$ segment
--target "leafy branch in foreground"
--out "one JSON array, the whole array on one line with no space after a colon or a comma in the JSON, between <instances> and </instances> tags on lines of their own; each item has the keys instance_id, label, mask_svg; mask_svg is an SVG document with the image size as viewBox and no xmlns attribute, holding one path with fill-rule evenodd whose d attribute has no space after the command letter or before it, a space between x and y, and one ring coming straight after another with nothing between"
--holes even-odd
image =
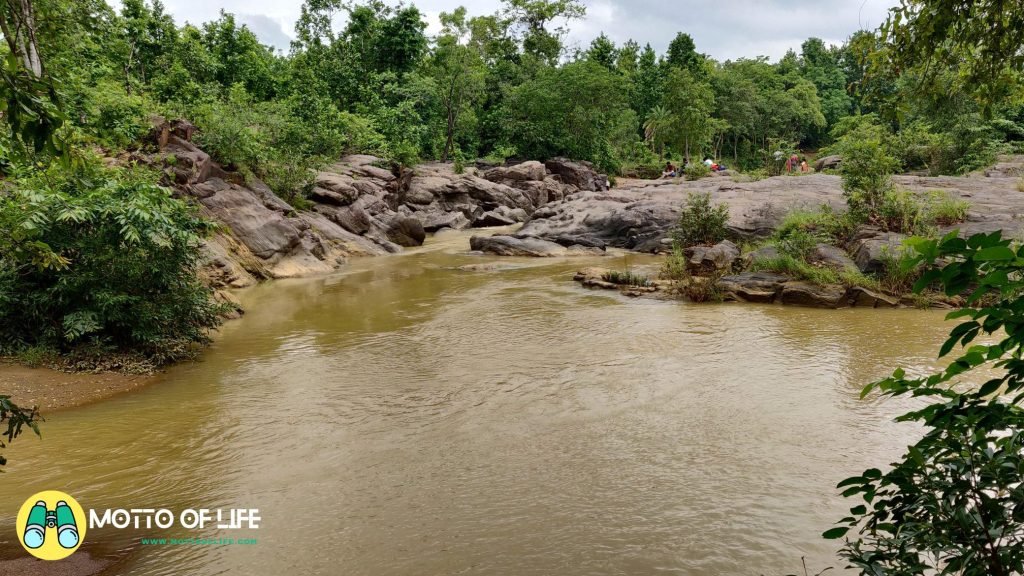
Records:
<instances>
[{"instance_id":1,"label":"leafy branch in foreground","mask_svg":"<svg viewBox=\"0 0 1024 576\"><path fill-rule=\"evenodd\" d=\"M9 396L0 395L0 429L6 423L6 429L0 432L0 448L4 448L15 438L19 436L25 427L30 428L36 435L40 436L38 423L41 419L37 408L25 409L18 406L11 401ZM6 465L7 459L0 455L0 466Z\"/></svg>"},{"instance_id":2,"label":"leafy branch in foreground","mask_svg":"<svg viewBox=\"0 0 1024 576\"><path fill-rule=\"evenodd\" d=\"M850 509L850 515L823 536L837 539L856 529L857 538L848 538L840 554L864 574L1002 576L1024 573L1024 409L1024 265L1024 247L1016 247L999 232L975 235L965 240L954 232L941 239L916 239L911 242L918 254L909 264L930 266L913 288L918 292L937 283L949 296L967 294L967 308L950 313L947 319L966 319L953 329L939 353L942 358L961 345L966 350L942 372L915 379L899 368L887 379L865 386L862 397L876 391L887 397L908 396L932 402L897 418L900 422L919 422L927 432L887 473L872 468L837 485L846 497L860 496L864 501ZM1003 373L978 387L967 389L956 380L966 372L983 366ZM992 337L1004 336L995 344L971 344L981 335ZM949 262L939 269L936 262Z\"/></svg>"}]
</instances>

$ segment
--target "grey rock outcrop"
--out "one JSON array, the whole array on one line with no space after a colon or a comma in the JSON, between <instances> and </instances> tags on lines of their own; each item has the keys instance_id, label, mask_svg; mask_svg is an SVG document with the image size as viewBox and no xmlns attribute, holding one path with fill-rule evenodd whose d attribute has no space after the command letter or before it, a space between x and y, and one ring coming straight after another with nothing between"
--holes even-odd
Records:
<instances>
[{"instance_id":1,"label":"grey rock outcrop","mask_svg":"<svg viewBox=\"0 0 1024 576\"><path fill-rule=\"evenodd\" d=\"M726 272L730 272L740 264L740 250L733 242L726 240L712 246L701 246L691 247L686 250L687 261L686 265L691 274L702 276Z\"/></svg>"},{"instance_id":2,"label":"grey rock outcrop","mask_svg":"<svg viewBox=\"0 0 1024 576\"><path fill-rule=\"evenodd\" d=\"M856 234L850 245L850 250L854 257L855 262L860 271L866 273L877 273L883 271L888 259L897 257L902 251L906 250L904 243L906 236L890 232L883 232L875 228L863 227Z\"/></svg>"},{"instance_id":3,"label":"grey rock outcrop","mask_svg":"<svg viewBox=\"0 0 1024 576\"><path fill-rule=\"evenodd\" d=\"M835 155L830 155L817 159L814 165L815 172L820 172L827 169L830 170L838 170L841 166L842 160L841 156Z\"/></svg>"},{"instance_id":4,"label":"grey rock outcrop","mask_svg":"<svg viewBox=\"0 0 1024 576\"><path fill-rule=\"evenodd\" d=\"M560 245L550 241L529 237L516 237L505 235L497 235L489 237L473 236L470 240L470 246L472 250L502 256L543 257L553 257L564 256L568 254L568 249Z\"/></svg>"},{"instance_id":5,"label":"grey rock outcrop","mask_svg":"<svg viewBox=\"0 0 1024 576\"><path fill-rule=\"evenodd\" d=\"M800 281L791 281L784 285L781 294L781 303L801 306L825 308L838 308L847 305L845 288L841 286L823 285L818 285Z\"/></svg>"},{"instance_id":6,"label":"grey rock outcrop","mask_svg":"<svg viewBox=\"0 0 1024 576\"><path fill-rule=\"evenodd\" d=\"M858 264L852 259L846 251L838 247L825 244L818 244L810 253L807 257L808 262L831 268L838 271L858 271Z\"/></svg>"},{"instance_id":7,"label":"grey rock outcrop","mask_svg":"<svg viewBox=\"0 0 1024 576\"><path fill-rule=\"evenodd\" d=\"M726 297L744 302L761 303L770 303L774 302L786 283L791 279L779 274L760 272L745 272L740 274L725 276L717 281L716 286Z\"/></svg>"}]
</instances>

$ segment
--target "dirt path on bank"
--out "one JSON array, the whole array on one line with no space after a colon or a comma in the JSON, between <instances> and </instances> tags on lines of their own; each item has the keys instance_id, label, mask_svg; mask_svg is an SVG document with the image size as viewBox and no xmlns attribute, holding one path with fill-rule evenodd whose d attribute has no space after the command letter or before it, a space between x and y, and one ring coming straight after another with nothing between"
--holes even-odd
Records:
<instances>
[{"instance_id":1,"label":"dirt path on bank","mask_svg":"<svg viewBox=\"0 0 1024 576\"><path fill-rule=\"evenodd\" d=\"M156 378L152 375L134 375L110 372L94 373L66 373L44 368L31 368L8 362L0 362L0 394L10 396L15 403L23 407L37 406L44 415L49 412L88 404L109 398L119 394L137 389L150 383Z\"/></svg>"}]
</instances>

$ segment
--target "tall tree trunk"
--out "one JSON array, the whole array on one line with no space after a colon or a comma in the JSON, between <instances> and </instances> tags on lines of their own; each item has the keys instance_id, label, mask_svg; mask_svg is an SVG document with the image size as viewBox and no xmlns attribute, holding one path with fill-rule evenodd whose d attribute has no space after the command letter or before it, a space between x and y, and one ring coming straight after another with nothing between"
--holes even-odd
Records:
<instances>
[{"instance_id":1,"label":"tall tree trunk","mask_svg":"<svg viewBox=\"0 0 1024 576\"><path fill-rule=\"evenodd\" d=\"M36 27L34 9L31 0L7 0L0 10L0 27L11 51L21 62L22 66L36 78L42 77L43 67L36 37Z\"/></svg>"},{"instance_id":2,"label":"tall tree trunk","mask_svg":"<svg viewBox=\"0 0 1024 576\"><path fill-rule=\"evenodd\" d=\"M447 133L446 142L441 161L446 163L453 151L455 122L456 123L455 115L453 107L449 107L447 118Z\"/></svg>"}]
</instances>

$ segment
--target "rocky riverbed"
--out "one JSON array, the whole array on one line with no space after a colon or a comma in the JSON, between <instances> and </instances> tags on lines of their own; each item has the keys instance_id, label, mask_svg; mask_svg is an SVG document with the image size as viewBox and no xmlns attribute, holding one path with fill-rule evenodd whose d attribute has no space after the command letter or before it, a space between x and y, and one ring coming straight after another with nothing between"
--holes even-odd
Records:
<instances>
[{"instance_id":1,"label":"rocky riverbed","mask_svg":"<svg viewBox=\"0 0 1024 576\"><path fill-rule=\"evenodd\" d=\"M653 253L670 250L670 235L690 192L710 193L713 202L729 205L729 229L737 241L767 237L790 211L828 206L837 212L845 209L840 177L827 174L780 176L752 182L726 171L694 182L679 180L624 180L610 190L607 178L587 164L563 159L514 163L503 166L471 166L458 175L449 164L427 163L410 170L394 168L372 156L347 156L319 173L310 196L298 210L261 182L220 166L192 142L195 128L185 121L160 122L149 137L153 150L129 158L160 167L178 195L194 198L206 215L224 226L205 246L209 261L203 273L215 287L245 287L264 279L293 277L331 272L355 257L393 253L422 244L426 235L444 230L522 225L516 232L482 233L471 238L471 250L501 256L561 257L598 254L610 247ZM915 193L939 191L970 203L966 221L955 226L965 234L1003 230L1006 235L1019 236L1024 225L1024 194L1017 189L1024 157L1008 157L987 171L963 177L897 176L896 185ZM835 303L866 301L866 297L849 293L809 299L797 295L799 286L765 288L768 278L747 276L729 247L704 247L691 254L697 274L709 265L736 299L766 300L765 290L774 294L773 301ZM904 236L863 226L842 246L818 246L823 265L854 268L867 274L879 271L883 254L901 246Z\"/></svg>"},{"instance_id":2,"label":"rocky riverbed","mask_svg":"<svg viewBox=\"0 0 1024 576\"><path fill-rule=\"evenodd\" d=\"M284 200L262 182L219 165L192 141L196 128L182 120L157 123L149 138L150 152L139 152L119 161L148 163L165 171L165 183L173 187L178 195L195 199L205 215L224 226L205 246L209 262L204 272L209 282L216 287L245 287L264 279L293 277L331 272L353 257L400 252L404 247L421 245L426 235L440 230L514 225L530 220L541 207L559 203L582 192L604 192L609 181L587 164L558 159L542 163L533 161L507 166L472 166L459 175L447 164L422 164L411 170L399 170L372 156L346 156L317 175L315 187L301 210ZM526 254L531 250L517 250L515 241L506 243L507 253ZM535 249L544 249L546 240L527 241ZM570 242L559 250L571 249L574 243Z\"/></svg>"}]
</instances>

